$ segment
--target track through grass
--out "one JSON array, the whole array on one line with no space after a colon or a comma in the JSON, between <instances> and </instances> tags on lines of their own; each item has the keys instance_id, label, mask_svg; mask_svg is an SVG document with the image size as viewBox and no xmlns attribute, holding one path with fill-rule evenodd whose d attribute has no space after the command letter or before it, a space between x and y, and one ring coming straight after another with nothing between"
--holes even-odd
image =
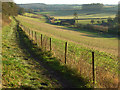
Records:
<instances>
[{"instance_id":1,"label":"track through grass","mask_svg":"<svg viewBox=\"0 0 120 90\"><path fill-rule=\"evenodd\" d=\"M3 40L2 41L2 61L3 65L2 78L3 88L27 88L31 89L34 88L38 89L47 88L57 88L62 86L55 80L55 79L50 76L46 69L45 69L37 62L31 56L26 50L25 48L24 50L24 45L22 46L20 46L19 37L18 39L18 34L16 26L17 25L15 21L11 18L12 21L11 24L12 25L4 26L2 32L3 30L2 36Z\"/></svg>"}]
</instances>

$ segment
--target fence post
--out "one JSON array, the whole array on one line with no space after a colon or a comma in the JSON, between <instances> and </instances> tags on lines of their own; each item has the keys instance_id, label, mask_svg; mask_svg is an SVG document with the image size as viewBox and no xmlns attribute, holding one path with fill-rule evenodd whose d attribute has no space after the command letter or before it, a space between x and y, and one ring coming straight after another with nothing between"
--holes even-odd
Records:
<instances>
[{"instance_id":1,"label":"fence post","mask_svg":"<svg viewBox=\"0 0 120 90\"><path fill-rule=\"evenodd\" d=\"M41 35L41 48L42 46L42 33Z\"/></svg>"},{"instance_id":2,"label":"fence post","mask_svg":"<svg viewBox=\"0 0 120 90\"><path fill-rule=\"evenodd\" d=\"M32 32L32 40L33 38L33 30Z\"/></svg>"},{"instance_id":3,"label":"fence post","mask_svg":"<svg viewBox=\"0 0 120 90\"><path fill-rule=\"evenodd\" d=\"M30 39L31 37L31 29L30 31Z\"/></svg>"},{"instance_id":4,"label":"fence post","mask_svg":"<svg viewBox=\"0 0 120 90\"><path fill-rule=\"evenodd\" d=\"M35 31L35 40L37 43L37 38L36 33Z\"/></svg>"},{"instance_id":5,"label":"fence post","mask_svg":"<svg viewBox=\"0 0 120 90\"><path fill-rule=\"evenodd\" d=\"M94 89L95 79L95 74L94 61L94 52L92 52L92 66L93 78L93 87Z\"/></svg>"},{"instance_id":6,"label":"fence post","mask_svg":"<svg viewBox=\"0 0 120 90\"><path fill-rule=\"evenodd\" d=\"M29 37L30 35L30 28L29 30Z\"/></svg>"},{"instance_id":7,"label":"fence post","mask_svg":"<svg viewBox=\"0 0 120 90\"><path fill-rule=\"evenodd\" d=\"M67 51L67 41L65 44L65 63L66 65L66 61Z\"/></svg>"},{"instance_id":8,"label":"fence post","mask_svg":"<svg viewBox=\"0 0 120 90\"><path fill-rule=\"evenodd\" d=\"M50 52L52 50L51 45L51 37L50 40Z\"/></svg>"}]
</instances>

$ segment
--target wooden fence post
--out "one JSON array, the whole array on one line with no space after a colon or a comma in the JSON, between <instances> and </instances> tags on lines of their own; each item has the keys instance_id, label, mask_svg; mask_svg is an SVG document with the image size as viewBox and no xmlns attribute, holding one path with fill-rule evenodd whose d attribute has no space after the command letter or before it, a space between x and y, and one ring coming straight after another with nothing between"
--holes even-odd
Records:
<instances>
[{"instance_id":1,"label":"wooden fence post","mask_svg":"<svg viewBox=\"0 0 120 90\"><path fill-rule=\"evenodd\" d=\"M29 31L29 38L30 36L30 29Z\"/></svg>"},{"instance_id":2,"label":"wooden fence post","mask_svg":"<svg viewBox=\"0 0 120 90\"><path fill-rule=\"evenodd\" d=\"M42 33L41 35L41 48L42 46Z\"/></svg>"},{"instance_id":3,"label":"wooden fence post","mask_svg":"<svg viewBox=\"0 0 120 90\"><path fill-rule=\"evenodd\" d=\"M31 29L30 31L30 39L31 37Z\"/></svg>"},{"instance_id":4,"label":"wooden fence post","mask_svg":"<svg viewBox=\"0 0 120 90\"><path fill-rule=\"evenodd\" d=\"M50 40L50 52L52 50L51 45L51 37Z\"/></svg>"},{"instance_id":5,"label":"wooden fence post","mask_svg":"<svg viewBox=\"0 0 120 90\"><path fill-rule=\"evenodd\" d=\"M37 43L37 38L36 33L35 31L35 40Z\"/></svg>"},{"instance_id":6,"label":"wooden fence post","mask_svg":"<svg viewBox=\"0 0 120 90\"><path fill-rule=\"evenodd\" d=\"M33 30L32 32L32 40L33 38Z\"/></svg>"},{"instance_id":7,"label":"wooden fence post","mask_svg":"<svg viewBox=\"0 0 120 90\"><path fill-rule=\"evenodd\" d=\"M29 35L30 37L30 28L28 33Z\"/></svg>"},{"instance_id":8,"label":"wooden fence post","mask_svg":"<svg viewBox=\"0 0 120 90\"><path fill-rule=\"evenodd\" d=\"M67 41L65 44L65 63L66 65L66 61L67 53Z\"/></svg>"},{"instance_id":9,"label":"wooden fence post","mask_svg":"<svg viewBox=\"0 0 120 90\"><path fill-rule=\"evenodd\" d=\"M95 80L95 74L94 61L94 52L92 52L92 66L93 78L93 86L94 88Z\"/></svg>"}]
</instances>

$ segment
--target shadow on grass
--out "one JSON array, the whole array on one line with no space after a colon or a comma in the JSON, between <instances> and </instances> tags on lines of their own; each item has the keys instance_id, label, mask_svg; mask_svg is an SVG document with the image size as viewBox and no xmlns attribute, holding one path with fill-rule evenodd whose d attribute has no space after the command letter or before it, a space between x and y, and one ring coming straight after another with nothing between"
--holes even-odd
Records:
<instances>
[{"instance_id":1,"label":"shadow on grass","mask_svg":"<svg viewBox=\"0 0 120 90\"><path fill-rule=\"evenodd\" d=\"M28 53L29 53L31 58L32 58L41 64L42 64L42 66L46 68L48 71L48 72L52 71L52 73L51 73L54 78L55 76L55 79L57 79L59 83L64 87L62 88L88 88L88 86L91 87L91 86L88 81L87 79L82 79L84 78L79 75L77 75L75 70L73 70L69 69L66 65L62 64L64 65L60 64L60 63L57 58L53 57L52 58L52 53L48 51L44 51L40 48L38 48L38 47L33 41L29 39L27 35L25 33L19 26L19 23L17 26L17 31L16 35L18 39L19 37L19 41L18 41L20 48L24 48L27 52Z\"/></svg>"}]
</instances>

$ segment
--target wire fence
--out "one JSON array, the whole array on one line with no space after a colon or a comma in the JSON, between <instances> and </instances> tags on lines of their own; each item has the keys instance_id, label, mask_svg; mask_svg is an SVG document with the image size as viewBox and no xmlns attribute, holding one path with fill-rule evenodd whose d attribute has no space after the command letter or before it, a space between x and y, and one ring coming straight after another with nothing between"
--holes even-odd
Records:
<instances>
[{"instance_id":1,"label":"wire fence","mask_svg":"<svg viewBox=\"0 0 120 90\"><path fill-rule=\"evenodd\" d=\"M26 27L22 25L19 26L23 29L23 30L33 42L35 42L38 46L39 47L47 51L51 51L56 58L57 56L57 58L60 62L65 64L66 65L70 68L75 69L77 72L78 73L88 79L90 80L88 81L92 83L94 87L100 87L102 86L104 88L117 88L118 84L118 78L117 74L118 68L118 58L114 56L110 55L108 55L104 53L89 49L84 48L79 45L73 43L69 43L63 40L55 39L57 38L52 38L41 33L37 31L33 31L33 30Z\"/></svg>"}]
</instances>

